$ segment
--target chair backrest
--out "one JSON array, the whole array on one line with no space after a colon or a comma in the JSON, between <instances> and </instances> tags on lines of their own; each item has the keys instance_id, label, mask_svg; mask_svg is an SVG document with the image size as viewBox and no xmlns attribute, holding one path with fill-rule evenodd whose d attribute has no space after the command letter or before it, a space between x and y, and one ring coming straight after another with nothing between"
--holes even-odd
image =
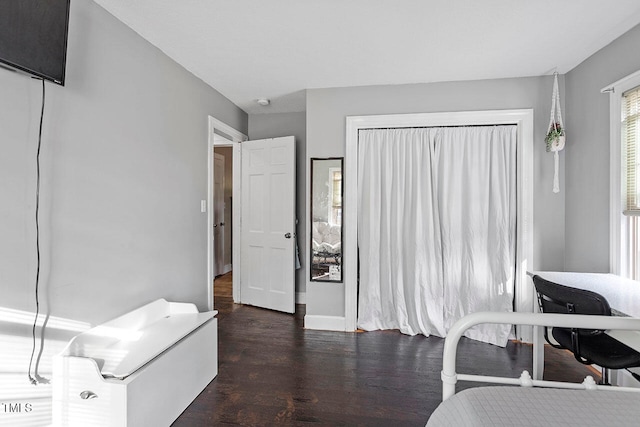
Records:
<instances>
[{"instance_id":1,"label":"chair backrest","mask_svg":"<svg viewBox=\"0 0 640 427\"><path fill-rule=\"evenodd\" d=\"M611 309L606 299L601 295L595 292L566 286L562 285L546 280L539 276L535 275L533 280L538 296L538 300L542 313L551 313L597 315L611 316Z\"/></svg>"},{"instance_id":2,"label":"chair backrest","mask_svg":"<svg viewBox=\"0 0 640 427\"><path fill-rule=\"evenodd\" d=\"M605 297L595 292L585 290L562 285L546 280L539 276L533 276L533 283L538 294L538 303L543 313L579 314L588 314L606 316L611 316L611 308ZM583 355L580 337L590 337L594 338L603 334L603 330L553 327L553 336L557 340L569 331L571 343L564 339L555 344L549 339L548 328L544 328L544 339L555 348L568 348L579 362L589 364L595 363L589 358ZM555 334L564 331L560 336Z\"/></svg>"}]
</instances>

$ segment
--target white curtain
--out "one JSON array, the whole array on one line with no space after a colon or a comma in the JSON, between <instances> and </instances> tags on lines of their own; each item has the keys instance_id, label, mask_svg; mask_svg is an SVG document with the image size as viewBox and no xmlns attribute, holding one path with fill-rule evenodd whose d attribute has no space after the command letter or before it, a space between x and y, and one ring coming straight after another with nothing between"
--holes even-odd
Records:
<instances>
[{"instance_id":1,"label":"white curtain","mask_svg":"<svg viewBox=\"0 0 640 427\"><path fill-rule=\"evenodd\" d=\"M445 336L449 328L464 315L478 311L512 311L515 264L516 213L516 126L480 126L476 127L459 127L361 130L359 134L358 177L358 239L360 263L358 326L364 330L399 329L404 333ZM510 330L510 326L482 325L469 330L466 335L472 338L502 346L506 345Z\"/></svg>"}]
</instances>

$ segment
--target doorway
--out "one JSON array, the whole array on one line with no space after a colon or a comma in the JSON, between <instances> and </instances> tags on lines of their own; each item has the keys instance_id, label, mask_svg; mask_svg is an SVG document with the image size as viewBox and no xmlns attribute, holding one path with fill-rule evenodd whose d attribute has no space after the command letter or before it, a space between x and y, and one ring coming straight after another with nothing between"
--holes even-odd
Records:
<instances>
[{"instance_id":1,"label":"doorway","mask_svg":"<svg viewBox=\"0 0 640 427\"><path fill-rule=\"evenodd\" d=\"M233 156L232 147L228 146L214 146L214 189L213 208L214 222L213 226L214 234L214 254L215 278L219 277L228 273L232 270L232 243L233 217L232 213L233 197Z\"/></svg>"},{"instance_id":2,"label":"doorway","mask_svg":"<svg viewBox=\"0 0 640 427\"><path fill-rule=\"evenodd\" d=\"M246 136L216 119L209 116L208 151L208 190L207 201L202 203L202 212L207 212L207 283L208 307L213 311L215 292L215 276L233 268L232 283L233 303L243 303L293 313L295 306L295 142L294 136L248 141ZM222 191L215 192L216 186L224 187L222 174L216 172L216 164L229 164L231 186L231 197L223 200L216 211L216 200ZM224 239L230 240L231 262L216 260L216 237L219 245ZM230 147L227 157L219 153L216 162L216 148ZM226 218L232 220L231 228L220 218L226 208L227 212ZM254 237L261 234L266 238L255 242Z\"/></svg>"},{"instance_id":3,"label":"doorway","mask_svg":"<svg viewBox=\"0 0 640 427\"><path fill-rule=\"evenodd\" d=\"M248 140L247 136L218 120L210 116L209 120L208 143L208 163L207 228L207 283L208 305L210 310L214 309L215 283L215 277L225 274L231 283L231 288L234 302L240 302L240 292L239 288L240 278L240 224L232 219L240 217L240 207L239 198L241 194L239 172L240 174L240 142ZM223 165L224 172L216 171L216 165ZM235 274L228 274L233 270L237 270ZM222 252L221 256L215 255Z\"/></svg>"}]
</instances>

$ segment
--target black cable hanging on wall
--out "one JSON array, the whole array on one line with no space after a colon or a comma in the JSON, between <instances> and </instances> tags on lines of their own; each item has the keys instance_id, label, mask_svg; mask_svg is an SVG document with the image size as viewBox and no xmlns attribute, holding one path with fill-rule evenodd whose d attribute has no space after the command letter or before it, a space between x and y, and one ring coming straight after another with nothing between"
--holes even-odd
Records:
<instances>
[{"instance_id":1,"label":"black cable hanging on wall","mask_svg":"<svg viewBox=\"0 0 640 427\"><path fill-rule=\"evenodd\" d=\"M32 350L29 363L28 376L30 382L34 385L38 385L37 375L32 375L32 368L36 347L36 333L37 323L39 316L39 294L40 266L41 262L40 257L39 213L40 195L40 157L45 100L45 83L44 79L40 79L42 83L42 98L38 138L36 158L36 181L35 204L35 219L36 241L36 254L37 258L35 284L35 298L36 310L32 328Z\"/></svg>"}]
</instances>

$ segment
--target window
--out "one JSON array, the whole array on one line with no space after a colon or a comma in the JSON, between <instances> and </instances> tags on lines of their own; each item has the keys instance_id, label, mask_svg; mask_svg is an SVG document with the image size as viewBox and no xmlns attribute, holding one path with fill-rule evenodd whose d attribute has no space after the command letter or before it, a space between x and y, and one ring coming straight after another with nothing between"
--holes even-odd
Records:
<instances>
[{"instance_id":1,"label":"window","mask_svg":"<svg viewBox=\"0 0 640 427\"><path fill-rule=\"evenodd\" d=\"M640 211L638 192L640 188L638 184L639 173L638 168L639 164L638 153L638 132L640 128L639 120L640 92L640 86L623 93L621 101L621 135L623 155L623 164L625 168L625 178L623 183L626 187L626 200L624 213L627 223L627 237L628 241L626 253L627 276L636 280L640 279L639 269L640 265L639 249L640 237L640 228L638 222Z\"/></svg>"},{"instance_id":2,"label":"window","mask_svg":"<svg viewBox=\"0 0 640 427\"><path fill-rule=\"evenodd\" d=\"M625 215L631 215L635 216L640 215L640 210L638 192L640 188L637 181L640 174L638 174L638 161L637 157L638 131L640 127L638 123L640 117L639 113L640 101L640 86L622 94L621 102L622 118L621 135L622 139L623 153L626 157L626 192L626 202Z\"/></svg>"},{"instance_id":3,"label":"window","mask_svg":"<svg viewBox=\"0 0 640 427\"><path fill-rule=\"evenodd\" d=\"M611 223L611 240L610 244L611 252L611 272L626 277L640 281L640 149L638 145L640 141L640 71L602 90L610 93L611 169L611 209L610 213Z\"/></svg>"}]
</instances>

